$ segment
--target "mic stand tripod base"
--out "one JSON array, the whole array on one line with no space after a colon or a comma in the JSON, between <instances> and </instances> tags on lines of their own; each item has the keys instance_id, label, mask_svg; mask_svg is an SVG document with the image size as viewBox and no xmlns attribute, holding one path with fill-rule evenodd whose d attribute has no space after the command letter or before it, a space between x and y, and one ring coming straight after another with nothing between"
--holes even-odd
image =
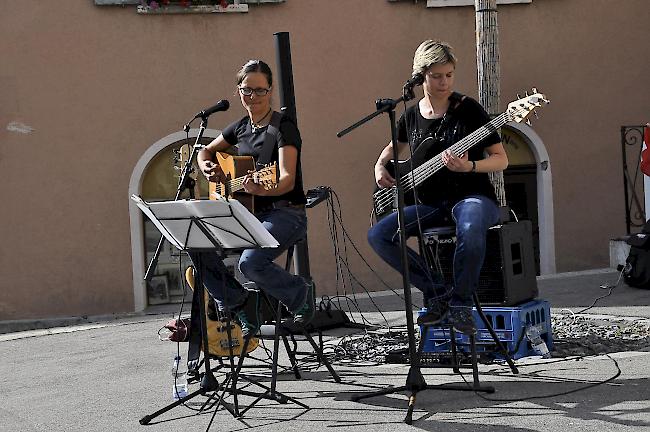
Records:
<instances>
[{"instance_id":1,"label":"mic stand tripod base","mask_svg":"<svg viewBox=\"0 0 650 432\"><path fill-rule=\"evenodd\" d=\"M201 383L201 388L191 393L184 397L177 400L171 404L149 415L143 417L138 421L142 425L148 425L152 419L172 409L177 406L181 405L197 396L204 395L217 389L210 389L203 388L203 383Z\"/></svg>"},{"instance_id":2,"label":"mic stand tripod base","mask_svg":"<svg viewBox=\"0 0 650 432\"><path fill-rule=\"evenodd\" d=\"M475 341L476 335L470 335L470 343L472 360L473 378L473 384L455 384L451 383L447 384L432 385L426 384L421 372L419 365L419 356L421 355L423 346L422 340L426 337L426 330L429 326L425 326L418 352L418 363L417 367L410 367L405 386L392 387L374 392L351 397L352 401L357 402L362 399L389 394L407 391L411 392L408 401L408 407L404 422L410 425L412 424L412 417L415 406L417 393L424 390L444 390L467 391L493 393L495 390L493 386L489 386L481 385L478 379L477 357ZM453 369L455 373L460 373L456 359L456 355L455 336L452 329L451 339L453 358L454 358Z\"/></svg>"}]
</instances>

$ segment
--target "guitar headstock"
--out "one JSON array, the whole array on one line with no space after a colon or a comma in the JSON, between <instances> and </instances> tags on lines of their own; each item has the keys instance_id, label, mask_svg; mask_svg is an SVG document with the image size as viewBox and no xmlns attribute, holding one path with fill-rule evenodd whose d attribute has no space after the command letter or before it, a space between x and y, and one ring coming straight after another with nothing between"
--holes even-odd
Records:
<instances>
[{"instance_id":1,"label":"guitar headstock","mask_svg":"<svg viewBox=\"0 0 650 432\"><path fill-rule=\"evenodd\" d=\"M184 144L179 148L173 150L173 157L174 169L180 178L181 174L182 176L183 169L187 161L190 157L192 153L192 144ZM196 165L193 161L192 168L190 171L190 175L195 181L197 178L197 172Z\"/></svg>"},{"instance_id":2,"label":"guitar headstock","mask_svg":"<svg viewBox=\"0 0 650 432\"><path fill-rule=\"evenodd\" d=\"M277 187L278 177L277 164L273 163L265 166L254 173L254 181L264 187L264 189L269 190Z\"/></svg>"},{"instance_id":3,"label":"guitar headstock","mask_svg":"<svg viewBox=\"0 0 650 432\"><path fill-rule=\"evenodd\" d=\"M520 123L526 121L531 113L535 113L535 109L542 106L542 104L548 104L549 101L544 94L538 92L536 88L532 89L533 94L530 95L526 94L526 96L510 103L506 112L508 121L514 121Z\"/></svg>"}]
</instances>

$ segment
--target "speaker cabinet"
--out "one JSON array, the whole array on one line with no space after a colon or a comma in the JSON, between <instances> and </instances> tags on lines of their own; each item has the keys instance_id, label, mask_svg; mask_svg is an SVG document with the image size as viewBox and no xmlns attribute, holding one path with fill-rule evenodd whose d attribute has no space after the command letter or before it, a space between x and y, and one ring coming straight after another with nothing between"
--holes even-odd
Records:
<instances>
[{"instance_id":1,"label":"speaker cabinet","mask_svg":"<svg viewBox=\"0 0 650 432\"><path fill-rule=\"evenodd\" d=\"M530 221L519 221L496 226L488 230L485 259L480 275L477 293L482 305L503 306L513 306L535 298L538 294L532 237L532 225ZM456 243L455 236L441 234L434 239L428 237L425 242L432 253L436 250L445 280L448 284L453 284L453 261Z\"/></svg>"}]
</instances>

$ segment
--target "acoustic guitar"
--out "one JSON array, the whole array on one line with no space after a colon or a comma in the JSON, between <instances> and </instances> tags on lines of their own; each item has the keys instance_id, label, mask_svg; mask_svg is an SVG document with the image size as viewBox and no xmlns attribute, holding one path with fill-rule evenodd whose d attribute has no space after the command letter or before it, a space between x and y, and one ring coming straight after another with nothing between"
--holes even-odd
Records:
<instances>
[{"instance_id":1,"label":"acoustic guitar","mask_svg":"<svg viewBox=\"0 0 650 432\"><path fill-rule=\"evenodd\" d=\"M258 170L256 168L254 159L250 156L234 156L227 153L217 152L216 156L217 162L222 170L227 176L227 180L223 183L209 182L210 199L216 199L215 192L222 196L236 199L241 203L252 213L254 213L255 197L243 191L244 187L244 179L246 175L251 175L254 182L260 184L267 190L277 187L278 177L277 163L269 164Z\"/></svg>"},{"instance_id":2,"label":"acoustic guitar","mask_svg":"<svg viewBox=\"0 0 650 432\"><path fill-rule=\"evenodd\" d=\"M230 320L230 336L231 344L229 344L227 320L223 319L213 319L213 315L208 312L207 307L209 300L209 296L206 290L204 290L204 296L206 308L205 315L207 327L209 354L222 357L230 356L230 351L229 347L232 346L232 355L241 356L243 350L244 340L240 326L235 320ZM185 277L188 284L193 291L194 288L194 275L192 267L188 267L185 273ZM248 354L257 348L259 344L259 339L252 337L249 341L246 352Z\"/></svg>"},{"instance_id":3,"label":"acoustic guitar","mask_svg":"<svg viewBox=\"0 0 650 432\"><path fill-rule=\"evenodd\" d=\"M429 159L425 159L428 150L434 143L433 138L429 137L424 140L408 160L397 162L391 161L385 166L392 175L399 171L406 204L410 205L416 202L414 192L423 182L431 177L446 165L442 160L442 152ZM508 106L507 110L486 124L448 148L458 157L477 144L501 127L510 122L524 122L532 112L543 103L548 103L546 97L533 88L533 94L512 102ZM393 187L378 189L373 196L373 211L377 220L381 219L396 209L397 197L397 188Z\"/></svg>"}]
</instances>

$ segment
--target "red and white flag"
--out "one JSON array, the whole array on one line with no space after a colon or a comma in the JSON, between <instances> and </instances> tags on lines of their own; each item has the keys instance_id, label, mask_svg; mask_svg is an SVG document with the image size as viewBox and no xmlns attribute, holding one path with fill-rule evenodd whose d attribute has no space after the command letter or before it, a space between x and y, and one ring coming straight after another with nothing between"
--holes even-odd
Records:
<instances>
[{"instance_id":1,"label":"red and white flag","mask_svg":"<svg viewBox=\"0 0 650 432\"><path fill-rule=\"evenodd\" d=\"M647 123L644 128L644 149L641 154L641 159L640 168L643 174L650 176L650 123Z\"/></svg>"}]
</instances>

